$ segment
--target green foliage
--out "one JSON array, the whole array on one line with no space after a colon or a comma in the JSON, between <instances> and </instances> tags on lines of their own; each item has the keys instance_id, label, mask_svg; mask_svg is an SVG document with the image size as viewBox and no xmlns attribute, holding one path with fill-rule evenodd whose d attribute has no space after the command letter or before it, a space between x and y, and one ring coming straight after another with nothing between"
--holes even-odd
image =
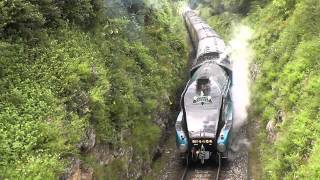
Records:
<instances>
[{"instance_id":1,"label":"green foliage","mask_svg":"<svg viewBox=\"0 0 320 180\"><path fill-rule=\"evenodd\" d=\"M107 167L105 171L106 171L104 175L105 175L104 178L111 179L111 180L124 179L125 177L124 175L127 168L126 166L126 162L124 162L124 159L116 159ZM101 179L103 179L102 177Z\"/></svg>"},{"instance_id":2,"label":"green foliage","mask_svg":"<svg viewBox=\"0 0 320 180\"><path fill-rule=\"evenodd\" d=\"M48 30L64 25L69 22L76 24L81 27L87 29L93 28L101 18L102 1L98 0L62 0L58 1L50 0L43 0L39 1L33 0L6 0L0 2L0 36L12 39L18 39L20 38L27 39L29 43L33 43L46 40Z\"/></svg>"},{"instance_id":3,"label":"green foliage","mask_svg":"<svg viewBox=\"0 0 320 180\"><path fill-rule=\"evenodd\" d=\"M159 127L149 122L148 122L141 124L133 129L133 137L131 143L133 143L136 148L135 149L136 153L140 155L142 158L151 158L146 154L150 154L152 152L148 152L151 150L150 147L155 147L157 144L159 140L161 131ZM145 129L145 127L148 127L148 129ZM150 159L145 159L148 160L150 161Z\"/></svg>"},{"instance_id":4,"label":"green foliage","mask_svg":"<svg viewBox=\"0 0 320 180\"><path fill-rule=\"evenodd\" d=\"M237 15L229 12L225 12L217 16L213 16L207 19L208 24L212 27L218 32L220 33L218 34L226 40L226 41L230 39L232 34L232 29L236 24L236 23L240 21L240 17Z\"/></svg>"},{"instance_id":5,"label":"green foliage","mask_svg":"<svg viewBox=\"0 0 320 180\"><path fill-rule=\"evenodd\" d=\"M86 130L89 126L94 128L97 135L97 142L103 144L107 143L115 146L126 145L133 146L136 155L150 161L150 153L160 136L160 129L152 122L158 112L168 108L169 104L167 98L173 94L181 81L181 74L186 64L186 46L182 32L183 26L180 20L173 16L170 5L167 0L161 3L161 8L153 6L151 1L141 4L137 10L144 19L149 20L145 24L138 22L139 18L134 18L134 13L122 17L112 18L105 16L104 7L99 0L73 1L52 1L13 0L0 2L0 53L0 158L0 179L56 179L59 174L63 172L68 163L66 159L70 156L80 156L77 146L84 136ZM119 176L112 171L128 168L124 161L120 160L107 169L110 177ZM134 38L128 35L130 24L137 24L137 34L142 35ZM124 137L122 132L129 132L130 136L134 136L137 141ZM92 166L100 172L102 168L98 163Z\"/></svg>"},{"instance_id":6,"label":"green foliage","mask_svg":"<svg viewBox=\"0 0 320 180\"><path fill-rule=\"evenodd\" d=\"M232 29L247 15L251 12L255 12L254 10L258 7L264 6L268 0L261 1L251 0L213 0L209 1L199 1L199 5L197 9L200 13L200 16L206 20L210 26L214 28L214 30L218 32L220 36L222 36L226 41L230 40L232 33Z\"/></svg>"},{"instance_id":7,"label":"green foliage","mask_svg":"<svg viewBox=\"0 0 320 180\"><path fill-rule=\"evenodd\" d=\"M263 128L269 120L276 119L277 126L280 127L276 130L277 136L273 146L267 145L262 145L262 162L264 165L264 178L269 179L306 179L318 179L320 170L315 160L319 157L315 151L318 147L320 125L317 121L319 118L319 109L320 105L319 96L319 62L320 58L319 53L320 44L319 33L320 5L319 1L311 0L303 1L280 0L275 0L263 9L258 10L252 13L248 18L256 31L256 37L253 44L256 51L256 63L259 64L260 72L253 88L253 95L254 109L261 118ZM278 112L282 112L281 116Z\"/></svg>"},{"instance_id":8,"label":"green foliage","mask_svg":"<svg viewBox=\"0 0 320 180\"><path fill-rule=\"evenodd\" d=\"M58 33L60 37L64 37L64 41L51 39L48 47L36 47L31 49L22 44L15 44L1 43L1 50L4 54L1 58L1 66L6 68L1 70L1 93L0 114L2 135L0 153L2 157L0 162L4 167L2 177L15 177L17 167L21 168L21 171L31 171L28 173L19 173L21 178L36 177L32 169L33 168L49 165L53 166L48 170L53 176L62 171L61 161L57 159L71 153L78 153L74 145L79 142L83 135L84 130L88 126L90 117L95 115L95 110L90 112L89 92L95 92L95 96L100 97L96 94L102 93L106 94L108 87L108 83L105 79L107 70L97 67L94 73L91 67L100 60L97 54L96 46L88 43L90 38L79 32L66 29ZM96 88L91 90L96 83L100 89L106 89L97 92ZM99 103L95 98L92 102ZM48 161L42 160L42 157L48 159ZM38 52L44 52L39 55ZM39 178L44 176L39 175Z\"/></svg>"}]
</instances>

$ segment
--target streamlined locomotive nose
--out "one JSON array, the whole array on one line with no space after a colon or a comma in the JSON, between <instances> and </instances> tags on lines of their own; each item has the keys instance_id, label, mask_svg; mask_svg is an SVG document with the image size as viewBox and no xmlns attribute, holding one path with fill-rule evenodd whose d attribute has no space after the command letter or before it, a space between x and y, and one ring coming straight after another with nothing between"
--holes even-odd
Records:
<instances>
[{"instance_id":1,"label":"streamlined locomotive nose","mask_svg":"<svg viewBox=\"0 0 320 180\"><path fill-rule=\"evenodd\" d=\"M224 152L227 150L229 133L232 122L232 107L230 95L230 91L232 72L231 65L227 55L224 41L220 36L196 15L193 11L189 10L183 14L188 31L197 54L190 71L191 77L186 86L181 96L181 109L176 124L176 140L180 153L186 155L191 154L192 158L201 160L201 164L213 154L218 154L215 152Z\"/></svg>"}]
</instances>

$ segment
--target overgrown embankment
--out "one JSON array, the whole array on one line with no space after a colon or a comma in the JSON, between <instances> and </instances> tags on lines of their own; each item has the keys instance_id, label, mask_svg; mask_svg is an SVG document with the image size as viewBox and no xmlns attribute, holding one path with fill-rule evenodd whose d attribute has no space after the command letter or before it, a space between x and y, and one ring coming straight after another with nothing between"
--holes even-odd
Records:
<instances>
[{"instance_id":1,"label":"overgrown embankment","mask_svg":"<svg viewBox=\"0 0 320 180\"><path fill-rule=\"evenodd\" d=\"M261 144L261 155L264 166L264 177L268 179L318 179L320 176L319 154L320 140L320 124L318 121L320 118L320 93L319 95L320 82L320 2L316 0L297 1L289 0L271 1L264 9L258 9L249 16L249 21L253 26L256 32L256 37L253 42L253 46L256 51L256 58L255 65L257 65L259 72L254 85L252 94L255 113L258 114L260 123L262 128L266 127L266 133L260 133L265 141Z\"/></svg>"},{"instance_id":2,"label":"overgrown embankment","mask_svg":"<svg viewBox=\"0 0 320 180\"><path fill-rule=\"evenodd\" d=\"M320 135L320 115L320 93L320 73L319 69L320 61L320 2L316 0L307 0L303 1L295 0L243 1L236 2L231 0L222 2L218 1L211 1L210 6L202 9L201 13L207 16L210 24L227 38L233 23L236 27L239 21L234 19L240 19L242 23L249 25L255 31L254 38L251 43L255 53L255 59L252 65L253 83L252 87L251 118L255 120L260 128L258 135L259 144L260 154L262 165L262 179L319 179L320 175L319 159Z\"/></svg>"},{"instance_id":3,"label":"overgrown embankment","mask_svg":"<svg viewBox=\"0 0 320 180\"><path fill-rule=\"evenodd\" d=\"M163 123L155 120L161 118L161 112L168 111L172 103L176 89L181 81L186 62L186 45L184 41L182 24L173 13L172 4L168 1L163 1L155 6L149 1L126 2L94 0L78 1L14 1L0 1L0 126L0 179L55 179L69 167L71 162L70 158L81 160L81 169L86 169L86 175L93 175L99 178L115 178L128 177L131 172L129 160L138 160L135 167L136 178L148 169L152 156L152 150L159 140ZM101 162L96 154L92 154L94 147L99 147L103 152L97 155L113 156L112 162ZM119 151L116 155L102 153L106 151Z\"/></svg>"}]
</instances>

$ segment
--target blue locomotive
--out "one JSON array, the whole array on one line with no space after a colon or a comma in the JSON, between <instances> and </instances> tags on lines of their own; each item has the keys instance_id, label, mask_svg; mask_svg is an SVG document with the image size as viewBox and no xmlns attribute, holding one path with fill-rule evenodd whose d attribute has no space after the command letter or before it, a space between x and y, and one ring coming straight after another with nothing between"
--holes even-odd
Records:
<instances>
[{"instance_id":1,"label":"blue locomotive","mask_svg":"<svg viewBox=\"0 0 320 180\"><path fill-rule=\"evenodd\" d=\"M184 12L184 18L186 26L188 30L194 47L197 53L190 72L191 78L188 82L182 94L180 103L181 109L176 122L176 143L181 155L187 158L195 161L200 160L202 164L207 159L219 153L226 155L228 144L230 131L232 127L233 120L232 113L233 115L231 95L232 75L232 69L223 39L191 10Z\"/></svg>"}]
</instances>

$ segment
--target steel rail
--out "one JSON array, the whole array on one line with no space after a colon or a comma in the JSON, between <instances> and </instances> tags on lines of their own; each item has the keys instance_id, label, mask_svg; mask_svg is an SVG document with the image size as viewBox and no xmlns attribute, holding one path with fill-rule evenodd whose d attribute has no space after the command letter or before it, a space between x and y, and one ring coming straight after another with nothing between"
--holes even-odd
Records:
<instances>
[{"instance_id":1,"label":"steel rail","mask_svg":"<svg viewBox=\"0 0 320 180\"><path fill-rule=\"evenodd\" d=\"M186 162L186 166L181 177L181 180L186 180L187 175L189 167L189 159L187 156ZM216 176L215 180L219 180L220 175L221 163L221 157L220 153L216 153L218 154L218 167Z\"/></svg>"},{"instance_id":2,"label":"steel rail","mask_svg":"<svg viewBox=\"0 0 320 180\"><path fill-rule=\"evenodd\" d=\"M220 153L216 153L218 154L218 168L217 173L216 180L219 180L220 171L221 165L221 157Z\"/></svg>"},{"instance_id":3,"label":"steel rail","mask_svg":"<svg viewBox=\"0 0 320 180\"><path fill-rule=\"evenodd\" d=\"M187 156L186 159L186 166L182 175L181 180L185 180L186 179L187 171L188 173L189 163L189 156Z\"/></svg>"}]
</instances>

